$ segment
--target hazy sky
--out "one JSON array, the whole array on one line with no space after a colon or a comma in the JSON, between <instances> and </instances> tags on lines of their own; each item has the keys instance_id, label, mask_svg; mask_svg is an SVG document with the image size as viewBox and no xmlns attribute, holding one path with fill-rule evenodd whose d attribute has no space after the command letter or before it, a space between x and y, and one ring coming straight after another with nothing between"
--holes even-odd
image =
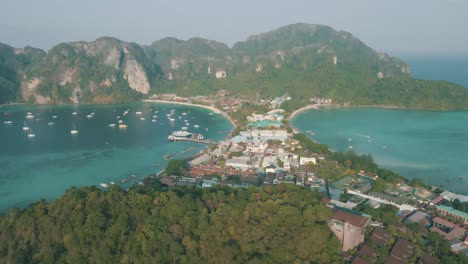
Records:
<instances>
[{"instance_id":1,"label":"hazy sky","mask_svg":"<svg viewBox=\"0 0 468 264\"><path fill-rule=\"evenodd\" d=\"M22 47L26 45L47 49L61 42L84 40L89 41L104 35L148 45L155 40L168 36L184 39L196 36L222 41L231 46L236 41L244 40L250 35L271 30L284 25L300 22L329 25L338 30L348 31L376 50L392 53L468 53L468 0L321 0L290 0L286 1L266 0L233 0L229 1L215 0L73 0L2 0L0 15L0 41L15 47Z\"/></svg>"}]
</instances>

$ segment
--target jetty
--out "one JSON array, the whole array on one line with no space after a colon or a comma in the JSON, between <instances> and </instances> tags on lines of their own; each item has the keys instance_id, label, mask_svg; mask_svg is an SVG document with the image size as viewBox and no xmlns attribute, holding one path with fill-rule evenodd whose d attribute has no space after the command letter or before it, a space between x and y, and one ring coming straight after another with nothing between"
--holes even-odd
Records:
<instances>
[{"instance_id":1,"label":"jetty","mask_svg":"<svg viewBox=\"0 0 468 264\"><path fill-rule=\"evenodd\" d=\"M198 134L194 134L190 137L174 137L168 138L168 140L173 142L180 141L187 141L199 143L205 144L216 145L219 143L210 139L203 139L203 137L199 137L199 135Z\"/></svg>"}]
</instances>

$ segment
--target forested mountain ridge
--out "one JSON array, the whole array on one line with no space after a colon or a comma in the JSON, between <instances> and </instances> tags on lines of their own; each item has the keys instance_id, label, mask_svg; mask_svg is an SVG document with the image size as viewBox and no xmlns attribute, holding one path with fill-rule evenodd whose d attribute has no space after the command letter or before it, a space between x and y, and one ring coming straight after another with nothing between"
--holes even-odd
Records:
<instances>
[{"instance_id":1,"label":"forested mountain ridge","mask_svg":"<svg viewBox=\"0 0 468 264\"><path fill-rule=\"evenodd\" d=\"M249 37L248 39L234 44L232 48L221 42L199 38L192 38L186 41L173 38L164 38L146 46L125 42L114 38L104 37L91 42L76 42L59 44L46 53L42 51L26 52L32 48L17 49L4 45L0 46L0 102L65 103L75 102L102 103L138 99L153 93L176 93L183 96L214 94L217 90L226 89L233 95L250 98L258 92L264 97L277 96L286 93L296 98L305 98L315 96L331 98L337 102L366 105L393 105L417 108L460 109L468 106L468 91L462 87L448 82L416 80L411 77L409 67L400 59L375 51L347 32L337 31L327 26L298 23Z\"/></svg>"},{"instance_id":2,"label":"forested mountain ridge","mask_svg":"<svg viewBox=\"0 0 468 264\"><path fill-rule=\"evenodd\" d=\"M0 262L5 263L341 263L340 243L327 226L326 221L330 215L330 209L323 204L318 193L292 185L280 185L246 190L237 188L175 189L168 191L124 191L115 186L106 192L93 187L72 188L63 196L50 204L40 201L23 210L13 209L6 215L0 217Z\"/></svg>"}]
</instances>

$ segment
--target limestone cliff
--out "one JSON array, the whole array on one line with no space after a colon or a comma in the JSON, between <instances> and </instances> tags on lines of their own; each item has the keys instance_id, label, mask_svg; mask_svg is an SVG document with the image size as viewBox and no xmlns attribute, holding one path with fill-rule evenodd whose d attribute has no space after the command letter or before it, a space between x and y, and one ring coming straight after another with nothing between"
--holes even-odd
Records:
<instances>
[{"instance_id":1,"label":"limestone cliff","mask_svg":"<svg viewBox=\"0 0 468 264\"><path fill-rule=\"evenodd\" d=\"M186 41L173 38L163 38L146 47L109 37L103 37L90 42L83 41L59 44L47 52L27 47L20 49L0 44L0 103L15 101L38 103L104 103L135 100L156 92L176 93L183 96L213 94L220 90L228 90L231 95L252 98L257 95L274 97L287 92L291 97L300 99L314 96L332 98L336 102L348 102L358 104L383 104L425 108L465 108L468 103L468 91L462 87L446 82L416 80L411 77L408 65L399 59L372 49L348 32L337 31L328 26L297 23L252 36L229 47L225 43L199 38L192 38Z\"/></svg>"},{"instance_id":2,"label":"limestone cliff","mask_svg":"<svg viewBox=\"0 0 468 264\"><path fill-rule=\"evenodd\" d=\"M124 42L115 38L103 37L91 42L84 42L62 43L52 48L45 57L39 67L25 72L21 79L21 96L24 101L35 103L101 102L104 97L110 97L118 101L138 98L140 94L147 94L155 85L154 81L159 77L158 67L149 60L141 47L137 44Z\"/></svg>"}]
</instances>

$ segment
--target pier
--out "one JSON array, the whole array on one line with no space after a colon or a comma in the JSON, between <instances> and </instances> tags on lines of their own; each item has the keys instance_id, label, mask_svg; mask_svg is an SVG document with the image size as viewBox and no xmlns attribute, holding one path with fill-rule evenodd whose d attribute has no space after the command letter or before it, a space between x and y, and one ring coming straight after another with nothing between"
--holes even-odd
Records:
<instances>
[{"instance_id":1,"label":"pier","mask_svg":"<svg viewBox=\"0 0 468 264\"><path fill-rule=\"evenodd\" d=\"M217 145L218 143L218 142L208 139L204 139L197 134L192 134L192 136L190 137L169 137L168 140L171 141L175 142L178 141L187 141L199 143L204 144Z\"/></svg>"}]
</instances>

